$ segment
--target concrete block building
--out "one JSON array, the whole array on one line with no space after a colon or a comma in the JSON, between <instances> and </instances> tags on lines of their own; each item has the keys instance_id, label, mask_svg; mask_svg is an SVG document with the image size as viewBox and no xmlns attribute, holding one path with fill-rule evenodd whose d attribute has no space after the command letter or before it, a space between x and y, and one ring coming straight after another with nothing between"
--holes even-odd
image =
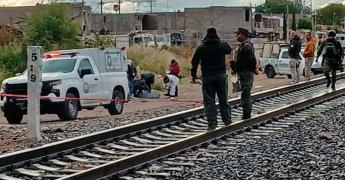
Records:
<instances>
[{"instance_id":1,"label":"concrete block building","mask_svg":"<svg viewBox=\"0 0 345 180\"><path fill-rule=\"evenodd\" d=\"M251 7L210 7L206 8L187 8L182 12L168 12L147 14L143 13L123 14L92 14L92 29L96 30L103 27L108 30L112 34L124 34L131 31L140 30L159 34L163 33L184 32L185 39L189 40L202 38L205 34L207 28L214 27L218 30L220 36L224 39L230 39L235 37L234 31L239 27L243 27L252 30L252 14Z\"/></svg>"},{"instance_id":2,"label":"concrete block building","mask_svg":"<svg viewBox=\"0 0 345 180\"><path fill-rule=\"evenodd\" d=\"M47 5L37 5L35 6L27 6L5 7L0 7L0 25L3 24L8 24L12 26L12 27L23 28L26 24L25 18L29 16L33 13L41 10L47 7ZM91 30L91 7L89 6L84 6L83 7L81 3L78 3L74 4L70 4L70 8L69 17L75 22L80 25L80 31L83 32L83 29L86 34L90 32Z\"/></svg>"}]
</instances>

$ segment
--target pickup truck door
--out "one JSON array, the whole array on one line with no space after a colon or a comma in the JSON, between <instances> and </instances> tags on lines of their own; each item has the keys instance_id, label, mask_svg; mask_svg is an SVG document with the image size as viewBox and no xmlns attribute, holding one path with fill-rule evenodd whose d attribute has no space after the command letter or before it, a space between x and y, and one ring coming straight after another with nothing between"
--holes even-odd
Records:
<instances>
[{"instance_id":1,"label":"pickup truck door","mask_svg":"<svg viewBox=\"0 0 345 180\"><path fill-rule=\"evenodd\" d=\"M290 72L289 61L290 63L290 58L289 54L287 50L282 50L280 54L280 57L278 59L278 74L291 74Z\"/></svg>"},{"instance_id":2,"label":"pickup truck door","mask_svg":"<svg viewBox=\"0 0 345 180\"><path fill-rule=\"evenodd\" d=\"M88 59L86 58L85 58L80 61L80 63L78 67L78 73L81 80L82 86L82 92L80 92L82 100L81 100L83 105L90 106L96 106L100 104L101 103L99 99L102 99L103 97L102 88L102 84L100 74L97 69L95 64ZM91 69L91 72L83 76L82 75L82 70L86 70L84 69ZM99 100L90 100L92 99L97 99Z\"/></svg>"}]
</instances>

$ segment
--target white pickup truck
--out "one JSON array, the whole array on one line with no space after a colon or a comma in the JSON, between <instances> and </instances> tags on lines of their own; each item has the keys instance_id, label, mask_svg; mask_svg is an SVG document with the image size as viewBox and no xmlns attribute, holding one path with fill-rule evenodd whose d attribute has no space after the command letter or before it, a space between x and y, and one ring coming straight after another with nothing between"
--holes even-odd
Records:
<instances>
[{"instance_id":1,"label":"white pickup truck","mask_svg":"<svg viewBox=\"0 0 345 180\"><path fill-rule=\"evenodd\" d=\"M260 64L261 66L268 78L273 78L277 75L286 75L290 78L291 78L291 74L289 62L290 61L290 57L288 51L288 46L281 46L279 50L271 54L271 57L264 58L260 58ZM304 75L305 58L300 53L299 69L300 73Z\"/></svg>"},{"instance_id":2,"label":"white pickup truck","mask_svg":"<svg viewBox=\"0 0 345 180\"><path fill-rule=\"evenodd\" d=\"M113 115L122 113L125 100L128 98L128 93L127 66L121 59L119 49L107 49L90 48L86 49L65 50L45 53L42 62L42 81L41 96L45 96L50 98L41 99L41 114L57 114L60 119L67 120L72 120L77 118L78 112L82 109L86 109L91 110L98 106L103 106L108 109L109 113ZM23 115L27 113L27 100L22 98L6 97L0 97L0 106L7 120L11 124L17 124L21 122ZM18 76L7 79L2 82L0 93L16 95L27 95L27 71Z\"/></svg>"}]
</instances>

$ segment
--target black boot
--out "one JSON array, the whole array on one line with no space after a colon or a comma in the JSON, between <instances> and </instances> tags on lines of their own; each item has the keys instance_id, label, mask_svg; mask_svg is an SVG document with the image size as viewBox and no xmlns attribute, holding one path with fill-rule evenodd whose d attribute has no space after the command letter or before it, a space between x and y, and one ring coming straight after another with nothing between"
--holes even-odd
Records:
<instances>
[{"instance_id":1,"label":"black boot","mask_svg":"<svg viewBox=\"0 0 345 180\"><path fill-rule=\"evenodd\" d=\"M335 84L331 84L333 85L331 87L333 91L337 90L335 88Z\"/></svg>"},{"instance_id":2,"label":"black boot","mask_svg":"<svg viewBox=\"0 0 345 180\"><path fill-rule=\"evenodd\" d=\"M251 115L243 115L242 118L242 120L247 120L251 118Z\"/></svg>"},{"instance_id":3,"label":"black boot","mask_svg":"<svg viewBox=\"0 0 345 180\"><path fill-rule=\"evenodd\" d=\"M217 124L209 124L208 127L207 131L213 131L217 128Z\"/></svg>"},{"instance_id":4,"label":"black boot","mask_svg":"<svg viewBox=\"0 0 345 180\"><path fill-rule=\"evenodd\" d=\"M329 88L331 84L331 81L327 81L326 89L327 88Z\"/></svg>"}]
</instances>

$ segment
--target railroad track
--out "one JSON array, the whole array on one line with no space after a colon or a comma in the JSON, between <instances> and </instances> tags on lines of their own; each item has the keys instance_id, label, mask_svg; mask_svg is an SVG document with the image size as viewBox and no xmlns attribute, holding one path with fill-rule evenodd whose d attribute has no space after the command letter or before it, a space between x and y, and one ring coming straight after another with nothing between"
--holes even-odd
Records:
<instances>
[{"instance_id":1,"label":"railroad track","mask_svg":"<svg viewBox=\"0 0 345 180\"><path fill-rule=\"evenodd\" d=\"M164 179L199 179L200 175L196 177L186 177L185 174L193 175L193 173L187 173L196 168L200 164L204 164L230 152L239 152L247 147L252 142L269 136L273 137L284 130L289 128L292 126L296 126L304 121L314 120L314 118L338 106L343 106L345 101L345 94L341 94L324 100L319 99L320 101L316 103L312 103L308 106L294 110L293 109L281 116L267 120L253 126L245 126L243 129L239 128L234 129L230 133L226 133L222 136L217 135L211 138L207 141L194 146L192 145L181 152L174 153L168 156L141 166L129 169L126 173L119 174L112 179L133 180L143 179L147 180ZM220 174L219 177L212 177L215 179L256 179L269 178L261 175L250 177L241 176L237 173L230 173L224 170L224 174ZM251 157L251 155L245 156L242 154L239 159ZM200 136L198 137L193 137L193 141L197 140ZM212 175L204 178L209 179ZM291 176L292 179L299 178ZM279 177L270 177L274 179ZM311 176L308 178L316 178ZM217 168L217 165L212 167ZM225 168L221 166L220 169ZM306 105L310 103L305 103Z\"/></svg>"},{"instance_id":2,"label":"railroad track","mask_svg":"<svg viewBox=\"0 0 345 180\"><path fill-rule=\"evenodd\" d=\"M181 151L185 149L191 148L241 129L268 121L275 117L296 109L343 94L345 90L342 88L336 91L331 92L324 87L325 78L319 78L312 81L291 86L287 86L254 94L253 112L255 116L249 121L240 121L242 114L238 98L231 101L232 109L232 119L234 123L230 126L225 127L209 133L205 133L207 126L207 122L203 116L203 109L202 107L150 120L104 131L47 145L37 148L25 150L0 156L0 179L13 180L22 179L96 179L116 175L125 171L149 162ZM345 79L343 79L344 74L339 74L339 87L345 87Z\"/></svg>"}]
</instances>

